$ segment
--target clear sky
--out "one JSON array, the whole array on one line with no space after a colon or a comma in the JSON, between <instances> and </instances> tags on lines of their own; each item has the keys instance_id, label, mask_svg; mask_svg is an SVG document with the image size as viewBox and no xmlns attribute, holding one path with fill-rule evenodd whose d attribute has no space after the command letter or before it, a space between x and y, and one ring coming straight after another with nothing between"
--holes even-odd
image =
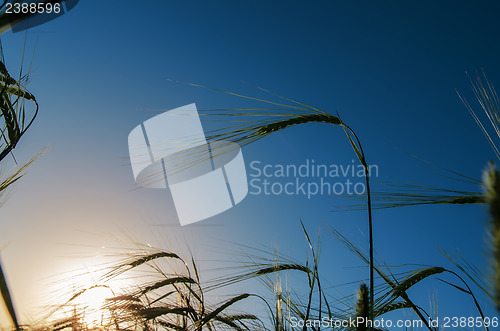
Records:
<instances>
[{"instance_id":1,"label":"clear sky","mask_svg":"<svg viewBox=\"0 0 500 331\"><path fill-rule=\"evenodd\" d=\"M203 266L210 269L212 260L229 259L223 253L239 242L258 248L277 247L281 253L303 261L308 248L298 220L302 220L314 238L320 231L322 244L321 273L334 285L367 278L368 269L352 268L363 265L330 235L326 227L334 227L366 249L366 212L333 212L350 201L342 197L326 196L249 195L239 205L215 217L187 227L179 227L171 199L164 190L137 189L128 158L127 136L133 128L159 112L195 102L199 109L260 107L264 105L225 94L172 82L169 78L259 97L270 98L243 80L340 116L359 134L369 163L378 165L379 179L469 190L480 190L435 174L440 171L406 155L405 151L477 179L494 154L454 90L473 100L466 72L484 69L492 83L500 84L499 3L495 1L229 1L140 1L82 1L68 14L24 33L5 32L2 36L7 68L13 73L19 71L20 57L26 40L27 63L32 61L29 88L40 104L40 115L13 153L21 163L48 145L49 151L28 169L26 176L17 183L0 210L2 265L6 270L16 305L23 316L34 315L47 296L47 283L61 272L91 265L94 259L67 259L75 254L94 254L115 243L102 234L127 235L135 240L186 251L188 246L195 251ZM374 212L376 250L388 265L411 263L452 267L437 249L459 250L487 273L487 214L481 206L421 206ZM267 164L300 164L313 160L318 164L350 165L355 158L342 129L324 124L309 124L285 130L242 148L249 175L252 160ZM476 316L471 299L434 281L426 281L410 294L426 309L437 290L440 313L449 316ZM243 291L260 291L253 283L239 287ZM356 286L342 289L346 296L354 292ZM495 313L491 306L486 306L490 317ZM5 163L6 172L13 165Z\"/></svg>"}]
</instances>

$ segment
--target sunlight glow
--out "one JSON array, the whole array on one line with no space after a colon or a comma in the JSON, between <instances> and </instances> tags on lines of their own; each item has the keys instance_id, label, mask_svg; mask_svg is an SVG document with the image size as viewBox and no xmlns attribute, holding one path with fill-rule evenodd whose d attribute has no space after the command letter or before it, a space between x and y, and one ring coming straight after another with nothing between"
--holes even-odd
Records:
<instances>
[{"instance_id":1,"label":"sunlight glow","mask_svg":"<svg viewBox=\"0 0 500 331\"><path fill-rule=\"evenodd\" d=\"M97 327L101 326L108 317L105 309L103 309L106 299L110 298L114 296L113 291L109 287L105 286L95 286L90 288L75 299L75 304L76 304L83 309L83 322L89 327Z\"/></svg>"}]
</instances>

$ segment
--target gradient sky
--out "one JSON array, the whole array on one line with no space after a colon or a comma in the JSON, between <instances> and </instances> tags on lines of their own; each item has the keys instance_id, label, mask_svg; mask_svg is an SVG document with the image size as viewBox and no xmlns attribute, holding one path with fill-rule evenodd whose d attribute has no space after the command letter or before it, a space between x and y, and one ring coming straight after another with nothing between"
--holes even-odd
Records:
<instances>
[{"instance_id":1,"label":"gradient sky","mask_svg":"<svg viewBox=\"0 0 500 331\"><path fill-rule=\"evenodd\" d=\"M101 246L116 246L105 234L117 235L167 248L186 250L189 245L207 269L238 243L260 248L277 246L280 253L303 261L308 249L300 225L300 218L314 238L320 231L322 246L321 273L334 285L367 278L368 270L329 234L327 227L334 227L366 249L366 218L364 212L332 212L349 200L332 196L301 197L250 195L235 208L195 225L179 228L168 193L162 190L136 189L128 158L127 136L134 127L162 111L195 102L199 109L266 106L229 95L176 83L168 79L185 81L259 97L270 98L242 80L339 115L359 134L369 163L379 166L379 179L472 190L481 189L444 178L442 172L405 154L409 153L477 179L494 154L455 92L455 88L470 100L474 98L465 72L484 69L492 83L500 83L500 52L498 40L500 3L493 1L209 1L81 1L69 14L24 33L7 32L1 36L8 70L18 72L25 39L27 63L32 62L28 89L38 98L40 114L13 154L20 163L47 146L49 151L28 169L26 176L15 185L0 213L2 259L16 304L23 316L34 315L48 296L47 283L62 272L93 264L93 259L68 259L75 254L95 255ZM482 206L422 206L374 212L376 252L388 265L413 264L437 265L453 268L437 249L459 250L487 273L487 214ZM325 164L350 164L355 157L341 129L323 124L310 124L285 130L243 148L246 165L256 160L266 164L301 164L309 160ZM445 316L476 316L471 299L437 282L427 280L411 293L419 304L428 309L432 297L438 292L439 312ZM242 291L260 291L254 283L241 286ZM341 289L346 296L354 292L356 286ZM487 304L487 315L494 316L494 310ZM4 166L6 171L13 166L8 160Z\"/></svg>"}]
</instances>

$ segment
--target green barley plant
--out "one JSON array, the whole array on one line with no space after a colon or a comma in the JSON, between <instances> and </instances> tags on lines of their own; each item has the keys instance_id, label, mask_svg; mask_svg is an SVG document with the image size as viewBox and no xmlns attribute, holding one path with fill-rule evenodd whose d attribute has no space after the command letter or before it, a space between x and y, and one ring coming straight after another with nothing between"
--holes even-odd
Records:
<instances>
[{"instance_id":1,"label":"green barley plant","mask_svg":"<svg viewBox=\"0 0 500 331\"><path fill-rule=\"evenodd\" d=\"M372 307L374 302L374 278L373 253L374 249L373 236L373 222L372 213L369 169L363 149L358 136L352 128L340 119L340 115L336 116L309 105L277 94L260 87L258 89L267 93L280 101L274 101L253 97L195 84L180 82L191 86L203 88L263 103L268 104L271 108L214 109L204 112L213 118L218 116L234 118L231 122L236 124L227 126L221 129L212 131L207 137L208 142L224 140L232 141L242 146L252 143L269 135L297 125L311 123L324 123L339 126L343 129L353 150L364 169L367 194L366 204L368 213L368 238L370 250L369 267L370 306ZM373 310L370 315L373 317ZM195 156L194 160L198 160Z\"/></svg>"},{"instance_id":2,"label":"green barley plant","mask_svg":"<svg viewBox=\"0 0 500 331\"><path fill-rule=\"evenodd\" d=\"M444 272L444 268L430 267L407 276L410 278L399 283L396 279L392 279L382 272L380 267L374 266L371 207L371 194L369 188L369 177L366 159L358 138L354 131L343 122L338 115L334 116L303 103L270 92L264 89L260 89L283 101L277 102L262 99L211 88L209 89L268 104L273 108L222 109L206 111L209 116L223 116L236 119L230 122L237 123L215 131L208 137L208 141L230 140L242 145L248 144L292 126L314 122L321 122L343 127L352 146L359 160L365 169L368 192L367 201L369 232L369 256L367 260L370 271L369 302L367 306L371 320L380 315L394 309L410 308L417 314L427 328L431 330L425 317L426 313L413 303L406 293L409 284L413 285L422 279L434 274ZM404 185L392 184L397 187L404 187L408 190L403 192L397 191L375 192L373 195L377 202L376 208L388 208L407 205L436 204L453 204L484 203L488 200L484 193L442 189L417 185ZM312 269L309 281L310 290L308 303L294 304L290 297L283 300L281 291L273 290L277 295L277 307L282 307L284 300L290 309L293 307L298 316L307 319L311 310L312 290L319 279ZM374 285L375 271L385 283L385 292L380 299L375 300L376 290ZM481 102L490 119L499 119L492 110L491 102ZM480 181L451 171L449 172L465 181L480 183ZM473 84L476 95L484 97L488 93L482 93L480 79L479 83ZM472 296L481 315L482 311L473 294L470 290L463 290ZM299 314L298 307L306 308L305 313ZM462 291L463 287L449 283ZM193 86L208 88L197 84L187 84ZM278 317L277 324L282 325L281 321ZM488 83L488 89L492 90L492 86ZM319 299L323 296L320 289ZM315 307L320 313L322 308ZM323 306L328 300L322 300ZM387 300L387 293L392 293ZM499 127L494 125L497 133ZM491 144L492 139L487 135ZM469 110L474 113L468 105Z\"/></svg>"},{"instance_id":3,"label":"green barley plant","mask_svg":"<svg viewBox=\"0 0 500 331\"><path fill-rule=\"evenodd\" d=\"M482 204L488 208L491 221L491 255L493 276L486 275L482 272L468 259L460 255L455 257L446 252L442 252L456 267L496 304L497 309L500 313L500 217L499 213L500 203L500 176L493 161L490 161L488 167L484 172L482 179L473 178L445 168L414 156L416 158L442 170L446 171L451 178L463 183L473 184L479 189L471 191L434 187L415 184L385 183L386 190L372 192L374 203L373 209L377 209L434 204ZM457 91L459 97L484 135L497 158L500 158L498 143L500 138L500 101L493 85L482 71L482 76L477 72L474 79L469 76L470 81L474 95L488 121L481 120L481 116L467 100ZM346 210L364 209L365 205L357 205L346 208ZM473 292L460 286L459 290L469 294ZM479 303L474 299L476 306L480 311Z\"/></svg>"},{"instance_id":4,"label":"green barley plant","mask_svg":"<svg viewBox=\"0 0 500 331\"><path fill-rule=\"evenodd\" d=\"M0 44L0 147L0 162L12 153L21 138L31 125L36 117L38 110L38 104L34 96L26 90L27 75L20 74L19 79L14 79L6 69L4 56ZM0 264L0 293L9 315L16 329L20 329L13 303L12 298L7 285L7 281ZM21 177L25 169L41 154L39 153L33 158L11 175L0 177L0 195L5 193L7 188L9 187Z\"/></svg>"},{"instance_id":5,"label":"green barley plant","mask_svg":"<svg viewBox=\"0 0 500 331\"><path fill-rule=\"evenodd\" d=\"M491 220L491 248L492 262L495 280L492 282L485 276L469 261L463 257L455 258L445 252L445 254L459 269L491 298L496 302L498 312L500 312L499 300L500 296L500 226L499 215L500 201L499 196L500 192L499 175L494 163L490 160L488 168L484 172L482 180L466 176L457 172L445 169L450 174L460 181L475 184L478 188L476 192L414 185L395 185L406 190L391 190L372 193L377 201L374 208L389 208L414 205L431 204L482 204L488 207ZM500 138L500 101L493 85L487 78L483 71L482 76L476 72L475 79L469 78L475 96L488 121L483 121L466 98L458 93L459 97L484 135L497 158L500 159L498 143ZM478 189L482 186L483 190ZM495 294L491 294L492 290Z\"/></svg>"},{"instance_id":6,"label":"green barley plant","mask_svg":"<svg viewBox=\"0 0 500 331\"><path fill-rule=\"evenodd\" d=\"M53 310L50 315L61 315L65 316L49 323L47 327L53 330L59 330L76 327L86 329L96 327L101 329L126 330L146 329L189 330L257 330L262 329L262 323L258 317L252 314L232 312L232 308L241 302L252 299L261 300L258 296L247 293L236 295L216 304L209 304L210 300L206 298L206 292L210 290L202 284L196 263L193 258L188 262L175 253L152 248L142 245L140 253L131 254L108 269L99 281L103 283L77 291L62 305ZM105 287L106 282L115 277L120 276L134 278L138 275L147 281L125 290L121 293L110 295L100 307L94 312L89 311L87 307L81 307L78 303L78 299L87 292L99 287ZM93 313L100 313L98 325L89 325L88 316Z\"/></svg>"},{"instance_id":7,"label":"green barley plant","mask_svg":"<svg viewBox=\"0 0 500 331\"><path fill-rule=\"evenodd\" d=\"M251 263L245 265L244 272L238 272L230 276L224 276L208 281L206 289L220 288L225 286L255 278L261 279L274 296L274 306L275 311L271 318L272 326L266 329L279 330L320 330L319 325L294 326L293 321L321 320L323 316L329 320L348 320L363 317L365 322L357 325L354 329L350 326L333 326L334 330L367 330L369 326L366 321L370 319L369 294L368 287L362 283L358 295L353 295L337 298L333 296L323 287L319 271L319 246L313 245L307 232L303 226L304 233L311 253L304 264L289 258L278 256L270 250L257 250L256 254L248 254L249 248L245 247L246 255L251 256ZM437 278L445 284L469 295L479 314L484 318L484 314L475 294L465 280L457 273L442 267L433 266L421 267L417 269L403 270L399 267L398 272L379 261L374 267L380 281L375 288L375 304L372 310L376 319L394 311L411 310L419 317L424 327L429 330L436 331L428 322L430 314L410 299L408 291L427 279L432 278ZM369 264L369 257L348 239L336 230L330 229L336 238L365 263ZM300 276L299 286L291 280L291 273ZM242 270L238 265L235 270ZM306 289L306 293L298 292ZM490 330L487 325L484 330ZM291 289L300 289L296 291Z\"/></svg>"},{"instance_id":8,"label":"green barley plant","mask_svg":"<svg viewBox=\"0 0 500 331\"><path fill-rule=\"evenodd\" d=\"M407 293L409 289L415 286L424 280L430 277L434 277L444 283L459 291L468 295L474 304L480 316L485 320L485 315L476 295L469 285L461 275L452 270L436 266L428 266L412 270L398 271L406 266L390 267L382 261L376 261L375 270L382 283L378 286L377 291L378 296L375 302L374 312L376 318L394 310L410 309L418 316L424 326L431 331L438 331L428 323L430 314L421 307L412 301ZM335 229L330 229L333 235L350 251L365 263L368 263L368 259L365 253L347 238ZM460 269L461 273L468 277L472 274L462 267L463 266L448 255L449 259ZM488 292L482 282L472 279L475 285L483 291ZM448 280L441 278L437 278L437 276L441 277L448 274L452 279ZM484 324L484 330L489 330L489 325ZM472 268L472 264L468 265Z\"/></svg>"},{"instance_id":9,"label":"green barley plant","mask_svg":"<svg viewBox=\"0 0 500 331\"><path fill-rule=\"evenodd\" d=\"M224 274L202 282L197 265L192 257L188 259L181 258L177 253L151 248L145 245L132 248L135 253L119 254L120 260L109 267L103 268L104 272L95 285L75 291L64 303L53 309L39 325L52 330L100 328L110 330L164 329L171 330L296 330L289 326L291 317L302 319L327 317L338 318L344 315L330 307L326 294L322 288L318 270L319 260L318 248L314 248L307 232L303 228L305 236L310 248L311 261L304 264L285 258L281 258L268 251L261 251L253 257L252 262L234 267L236 272L232 273L230 268L224 270ZM218 303L210 303L209 294L217 290L252 279L261 279L274 295L274 298L266 298L256 294L246 293L230 297ZM100 307L93 311L79 303L79 298L97 289L107 287L107 283L117 277L140 281L135 285L115 293L110 290L109 296ZM307 283L307 294L305 298L301 295L290 292L286 285L282 287L281 276L285 273L294 273ZM234 312L232 307L250 300L252 305L259 304L269 312L269 321L250 312ZM97 314L97 324L91 324L88 317ZM268 252L268 257L259 254Z\"/></svg>"}]
</instances>

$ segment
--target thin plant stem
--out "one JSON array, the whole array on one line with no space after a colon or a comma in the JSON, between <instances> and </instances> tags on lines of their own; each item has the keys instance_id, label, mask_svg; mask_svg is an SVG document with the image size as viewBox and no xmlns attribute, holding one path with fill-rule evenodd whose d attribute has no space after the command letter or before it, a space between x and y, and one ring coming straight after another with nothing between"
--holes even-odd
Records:
<instances>
[{"instance_id":1,"label":"thin plant stem","mask_svg":"<svg viewBox=\"0 0 500 331\"><path fill-rule=\"evenodd\" d=\"M362 146L358 137L354 131L349 126L344 124L344 127L351 132L356 140L361 156L360 160L363 166L365 174L365 180L367 192L368 225L369 229L369 281L370 285L369 302L369 317L372 322L374 318L374 255L373 232L373 227L372 208L370 188L369 169L365 157ZM373 327L371 323L370 330L373 330Z\"/></svg>"}]
</instances>

